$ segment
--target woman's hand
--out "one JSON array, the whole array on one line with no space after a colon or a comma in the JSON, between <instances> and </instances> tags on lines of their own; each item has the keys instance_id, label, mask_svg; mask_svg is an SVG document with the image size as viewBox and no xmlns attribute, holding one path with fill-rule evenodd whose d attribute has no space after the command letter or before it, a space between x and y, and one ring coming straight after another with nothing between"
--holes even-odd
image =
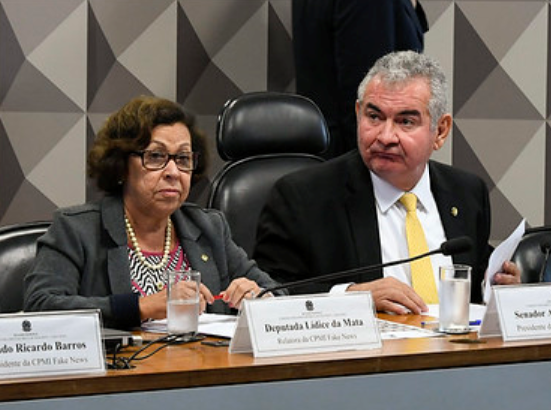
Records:
<instances>
[{"instance_id":1,"label":"woman's hand","mask_svg":"<svg viewBox=\"0 0 551 410\"><path fill-rule=\"evenodd\" d=\"M167 293L166 289L165 289L157 293L151 295L145 296L139 298L139 303L140 317L142 321L150 319L162 319L166 318L167 314Z\"/></svg>"},{"instance_id":2,"label":"woman's hand","mask_svg":"<svg viewBox=\"0 0 551 410\"><path fill-rule=\"evenodd\" d=\"M186 299L193 299L197 296L196 293L196 282L192 281L181 281L176 284L171 290L175 298ZM214 298L211 292L202 282L199 286L199 291L200 313L204 312L206 308L206 303L211 304L214 302Z\"/></svg>"},{"instance_id":3,"label":"woman's hand","mask_svg":"<svg viewBox=\"0 0 551 410\"><path fill-rule=\"evenodd\" d=\"M239 308L243 299L251 299L260 293L261 290L257 283L248 279L244 278L240 278L233 280L225 291L221 292L222 296L222 300L227 303L231 307Z\"/></svg>"},{"instance_id":4,"label":"woman's hand","mask_svg":"<svg viewBox=\"0 0 551 410\"><path fill-rule=\"evenodd\" d=\"M200 286L200 312L202 313L204 312L206 308L206 303L211 304L215 301L214 297L210 291L205 285L201 283Z\"/></svg>"},{"instance_id":5,"label":"woman's hand","mask_svg":"<svg viewBox=\"0 0 551 410\"><path fill-rule=\"evenodd\" d=\"M165 289L157 293L139 298L139 303L140 317L142 321L150 319L165 319L167 316L167 290ZM195 284L190 281L182 281L177 284L173 290L179 297L186 298L193 298L195 291ZM205 285L200 284L200 292L199 296L200 304L200 313L204 312L206 308L206 303L211 304L214 302L214 298L211 292Z\"/></svg>"}]
</instances>

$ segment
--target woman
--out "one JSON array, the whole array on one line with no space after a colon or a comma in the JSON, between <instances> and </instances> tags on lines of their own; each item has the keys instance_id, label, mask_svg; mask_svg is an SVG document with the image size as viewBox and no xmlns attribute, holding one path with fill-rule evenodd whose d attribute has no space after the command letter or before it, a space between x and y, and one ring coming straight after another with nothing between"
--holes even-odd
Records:
<instances>
[{"instance_id":1,"label":"woman","mask_svg":"<svg viewBox=\"0 0 551 410\"><path fill-rule=\"evenodd\" d=\"M139 326L143 320L166 318L166 296L164 273L168 268L198 269L202 275L202 309L208 303L211 312L229 313L231 307L238 307L244 297L251 297L262 288L277 285L267 274L261 271L232 240L226 220L220 212L185 203L192 181L200 177L205 167L204 138L195 126L193 118L173 102L155 97L140 97L131 101L110 117L99 132L88 158L88 174L107 195L101 201L58 210L50 229L38 242L36 262L25 278L25 310L32 311L68 309L99 308L106 326L124 328ZM215 302L214 295L220 293L223 300Z\"/></svg>"}]
</instances>

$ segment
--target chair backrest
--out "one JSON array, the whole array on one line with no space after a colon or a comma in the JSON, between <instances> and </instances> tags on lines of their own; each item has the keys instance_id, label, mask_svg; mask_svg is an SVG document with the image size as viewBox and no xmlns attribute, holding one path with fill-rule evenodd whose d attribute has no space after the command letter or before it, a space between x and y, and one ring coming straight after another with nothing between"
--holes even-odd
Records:
<instances>
[{"instance_id":1,"label":"chair backrest","mask_svg":"<svg viewBox=\"0 0 551 410\"><path fill-rule=\"evenodd\" d=\"M207 206L218 209L224 212L228 220L234 241L251 256L255 241L257 221L272 186L281 176L324 161L320 156L329 146L329 132L321 111L310 99L294 94L267 92L257 92L246 94L228 101L219 115L217 129L217 147L220 157L227 162L213 179Z\"/></svg>"},{"instance_id":2,"label":"chair backrest","mask_svg":"<svg viewBox=\"0 0 551 410\"><path fill-rule=\"evenodd\" d=\"M543 247L547 246L551 247L551 226L544 226L527 229L520 242L511 259L519 268L521 272L521 281L524 283L536 283L540 281L540 272L545 261L545 251ZM547 264L551 263L551 256L550 259Z\"/></svg>"},{"instance_id":3,"label":"chair backrest","mask_svg":"<svg viewBox=\"0 0 551 410\"><path fill-rule=\"evenodd\" d=\"M25 275L30 268L35 257L36 251L36 242L38 238L46 232L52 222L32 222L28 223L0 227L0 313L9 313L21 311L23 307L23 280Z\"/></svg>"}]
</instances>

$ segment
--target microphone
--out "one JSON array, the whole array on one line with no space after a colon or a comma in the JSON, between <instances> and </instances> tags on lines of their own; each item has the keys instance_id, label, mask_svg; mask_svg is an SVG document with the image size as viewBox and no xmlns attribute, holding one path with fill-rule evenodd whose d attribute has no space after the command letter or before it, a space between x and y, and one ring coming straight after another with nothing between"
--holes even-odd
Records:
<instances>
[{"instance_id":1,"label":"microphone","mask_svg":"<svg viewBox=\"0 0 551 410\"><path fill-rule=\"evenodd\" d=\"M439 251L441 251L443 255L447 256L467 252L473 248L473 243L470 237L466 236L455 238L442 243ZM437 251L434 253L438 253L438 249ZM548 246L551 248L551 245Z\"/></svg>"},{"instance_id":2,"label":"microphone","mask_svg":"<svg viewBox=\"0 0 551 410\"><path fill-rule=\"evenodd\" d=\"M540 246L541 250L545 255L544 261L541 267L539 275L539 282L543 282L544 281L544 277L550 254L551 248L551 243L548 241L543 241Z\"/></svg>"},{"instance_id":3,"label":"microphone","mask_svg":"<svg viewBox=\"0 0 551 410\"><path fill-rule=\"evenodd\" d=\"M431 255L441 253L447 256L469 251L474 246L472 241L468 236L463 236L443 242L439 248L413 257L369 266L350 269L295 281L264 289L258 294L257 299L268 293L282 289L288 289L308 284L329 280L346 278L357 274L364 273L388 267L412 262L419 259L427 257ZM551 244L549 247L551 251Z\"/></svg>"}]
</instances>

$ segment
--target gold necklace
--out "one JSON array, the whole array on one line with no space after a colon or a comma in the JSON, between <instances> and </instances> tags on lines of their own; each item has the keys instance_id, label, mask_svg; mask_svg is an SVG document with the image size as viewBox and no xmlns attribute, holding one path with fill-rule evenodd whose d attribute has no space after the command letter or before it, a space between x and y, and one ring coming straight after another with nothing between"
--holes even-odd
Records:
<instances>
[{"instance_id":1,"label":"gold necklace","mask_svg":"<svg viewBox=\"0 0 551 410\"><path fill-rule=\"evenodd\" d=\"M164 251L163 256L159 264L152 264L148 262L142 252L132 226L125 213L124 217L126 228L131 241L133 247L136 253L139 260L143 265L152 270L159 270L165 267L167 263L171 247L172 235L172 223L169 216L167 222L167 226L165 234L165 238Z\"/></svg>"}]
</instances>

